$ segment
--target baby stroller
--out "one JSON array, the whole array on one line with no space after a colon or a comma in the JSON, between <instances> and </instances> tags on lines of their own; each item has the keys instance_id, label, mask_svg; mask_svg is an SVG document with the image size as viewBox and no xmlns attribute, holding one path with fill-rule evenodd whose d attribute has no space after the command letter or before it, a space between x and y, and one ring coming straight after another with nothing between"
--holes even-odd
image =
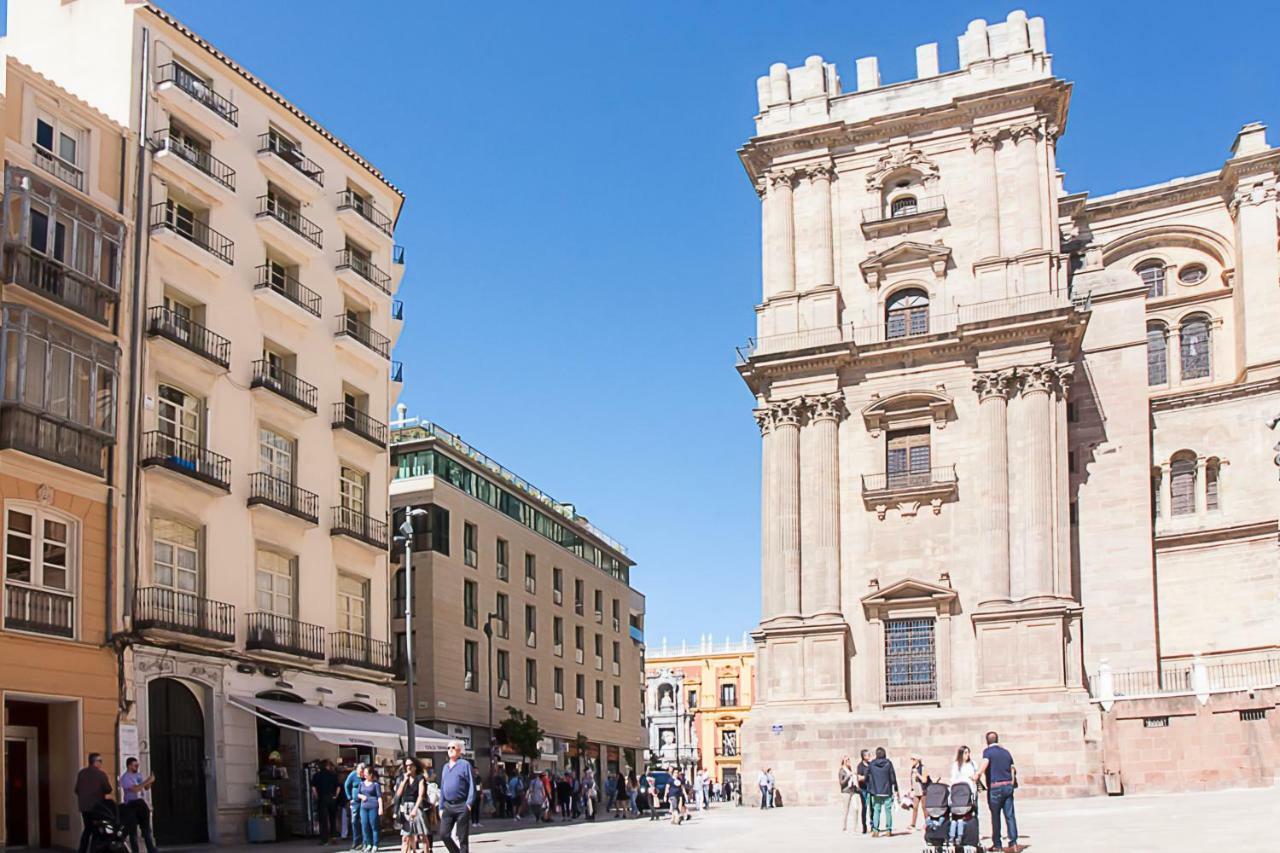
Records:
<instances>
[{"instance_id":1,"label":"baby stroller","mask_svg":"<svg viewBox=\"0 0 1280 853\"><path fill-rule=\"evenodd\" d=\"M925 787L925 815L924 836L926 853L938 853L948 848L949 843L952 789L945 784L930 782Z\"/></svg>"},{"instance_id":2,"label":"baby stroller","mask_svg":"<svg viewBox=\"0 0 1280 853\"><path fill-rule=\"evenodd\" d=\"M89 853L130 853L126 840L125 828L119 819L116 804L110 800L103 800L96 804L89 814L89 827L91 834Z\"/></svg>"},{"instance_id":3,"label":"baby stroller","mask_svg":"<svg viewBox=\"0 0 1280 853\"><path fill-rule=\"evenodd\" d=\"M960 835L959 844L952 843L951 846L955 853L968 853L979 850L980 838L977 812L972 789L968 783L961 782L951 785L950 792L949 818L952 823L963 821L963 827L959 829Z\"/></svg>"}]
</instances>

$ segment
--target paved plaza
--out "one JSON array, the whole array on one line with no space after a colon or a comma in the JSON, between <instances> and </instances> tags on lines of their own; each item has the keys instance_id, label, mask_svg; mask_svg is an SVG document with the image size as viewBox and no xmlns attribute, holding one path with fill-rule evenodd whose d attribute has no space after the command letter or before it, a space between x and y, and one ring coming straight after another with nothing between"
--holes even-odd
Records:
<instances>
[{"instance_id":1,"label":"paved plaza","mask_svg":"<svg viewBox=\"0 0 1280 853\"><path fill-rule=\"evenodd\" d=\"M679 827L642 819L626 821L603 817L595 823L578 822L535 826L490 820L472 838L472 849L479 853L503 851L537 851L541 853L587 853L594 850L615 853L670 853L677 851L731 851L737 853L819 853L854 850L919 851L924 846L920 832L907 832L907 821L897 822L893 838L879 839L838 832L839 814L833 807L791 807L769 812L720 804ZM1265 836L1267 819L1280 805L1280 788L1199 793L1062 800L1023 800L1017 805L1022 836L1019 841L1034 853L1093 851L1219 850L1246 851L1269 849L1275 844ZM316 844L299 842L277 846L314 851ZM235 853L262 853L262 847L235 847ZM984 807L982 818L985 833L989 828L989 817Z\"/></svg>"}]
</instances>

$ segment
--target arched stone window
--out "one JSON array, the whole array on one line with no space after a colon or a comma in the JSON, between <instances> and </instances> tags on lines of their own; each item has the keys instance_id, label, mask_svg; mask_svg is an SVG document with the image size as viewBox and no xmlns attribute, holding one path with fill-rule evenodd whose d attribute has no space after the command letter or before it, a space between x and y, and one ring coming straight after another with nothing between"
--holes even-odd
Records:
<instances>
[{"instance_id":1,"label":"arched stone window","mask_svg":"<svg viewBox=\"0 0 1280 853\"><path fill-rule=\"evenodd\" d=\"M923 289L911 288L899 292L893 295L886 304L885 333L888 339L927 334L929 327L929 296Z\"/></svg>"},{"instance_id":2,"label":"arched stone window","mask_svg":"<svg viewBox=\"0 0 1280 853\"><path fill-rule=\"evenodd\" d=\"M1159 260L1147 260L1138 265L1135 270L1144 283L1148 286L1147 298L1157 298L1165 295L1165 264Z\"/></svg>"},{"instance_id":3,"label":"arched stone window","mask_svg":"<svg viewBox=\"0 0 1280 853\"><path fill-rule=\"evenodd\" d=\"M1181 376L1183 380L1209 377L1211 373L1209 319L1205 314L1195 314L1183 320L1179 330Z\"/></svg>"},{"instance_id":4,"label":"arched stone window","mask_svg":"<svg viewBox=\"0 0 1280 853\"><path fill-rule=\"evenodd\" d=\"M914 215L918 210L917 198L913 195L903 195L893 199L890 205L890 218L896 218Z\"/></svg>"},{"instance_id":5,"label":"arched stone window","mask_svg":"<svg viewBox=\"0 0 1280 853\"><path fill-rule=\"evenodd\" d=\"M1195 498L1196 486L1197 463L1195 455L1189 451L1181 451L1173 456L1170 468L1171 516L1193 515L1196 510L1196 502Z\"/></svg>"},{"instance_id":6,"label":"arched stone window","mask_svg":"<svg viewBox=\"0 0 1280 853\"><path fill-rule=\"evenodd\" d=\"M1147 328L1147 342L1148 386L1165 385L1168 380L1167 345L1167 327L1161 323L1148 323Z\"/></svg>"}]
</instances>

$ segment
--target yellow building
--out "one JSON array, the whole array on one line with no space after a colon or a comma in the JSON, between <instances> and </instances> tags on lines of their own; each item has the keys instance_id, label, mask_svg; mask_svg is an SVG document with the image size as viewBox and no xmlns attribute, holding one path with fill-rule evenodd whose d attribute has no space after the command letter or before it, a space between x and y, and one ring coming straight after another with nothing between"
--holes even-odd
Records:
<instances>
[{"instance_id":1,"label":"yellow building","mask_svg":"<svg viewBox=\"0 0 1280 853\"><path fill-rule=\"evenodd\" d=\"M648 766L683 766L688 773L704 769L714 782L737 781L741 775L740 731L747 719L755 693L755 651L749 640L716 644L707 635L694 647L668 648L665 642L646 662L646 716L649 732Z\"/></svg>"}]
</instances>

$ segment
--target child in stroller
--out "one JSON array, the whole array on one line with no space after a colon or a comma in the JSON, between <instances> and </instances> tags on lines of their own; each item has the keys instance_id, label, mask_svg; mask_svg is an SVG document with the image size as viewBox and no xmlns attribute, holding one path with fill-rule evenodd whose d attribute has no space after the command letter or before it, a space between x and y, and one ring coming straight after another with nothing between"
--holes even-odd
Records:
<instances>
[{"instance_id":1,"label":"child in stroller","mask_svg":"<svg viewBox=\"0 0 1280 853\"><path fill-rule=\"evenodd\" d=\"M926 816L924 836L927 849L933 852L967 853L978 850L979 840L978 825L972 789L966 782L960 782L950 786L932 781L925 789L925 810Z\"/></svg>"},{"instance_id":2,"label":"child in stroller","mask_svg":"<svg viewBox=\"0 0 1280 853\"><path fill-rule=\"evenodd\" d=\"M951 785L949 800L950 826L948 837L952 850L960 853L978 849L980 843L976 807L973 795L973 790L967 782L959 782Z\"/></svg>"},{"instance_id":3,"label":"child in stroller","mask_svg":"<svg viewBox=\"0 0 1280 853\"><path fill-rule=\"evenodd\" d=\"M930 782L925 786L924 799L925 816L924 837L928 849L941 852L948 844L951 830L950 809L950 790L947 785L935 782Z\"/></svg>"}]
</instances>

